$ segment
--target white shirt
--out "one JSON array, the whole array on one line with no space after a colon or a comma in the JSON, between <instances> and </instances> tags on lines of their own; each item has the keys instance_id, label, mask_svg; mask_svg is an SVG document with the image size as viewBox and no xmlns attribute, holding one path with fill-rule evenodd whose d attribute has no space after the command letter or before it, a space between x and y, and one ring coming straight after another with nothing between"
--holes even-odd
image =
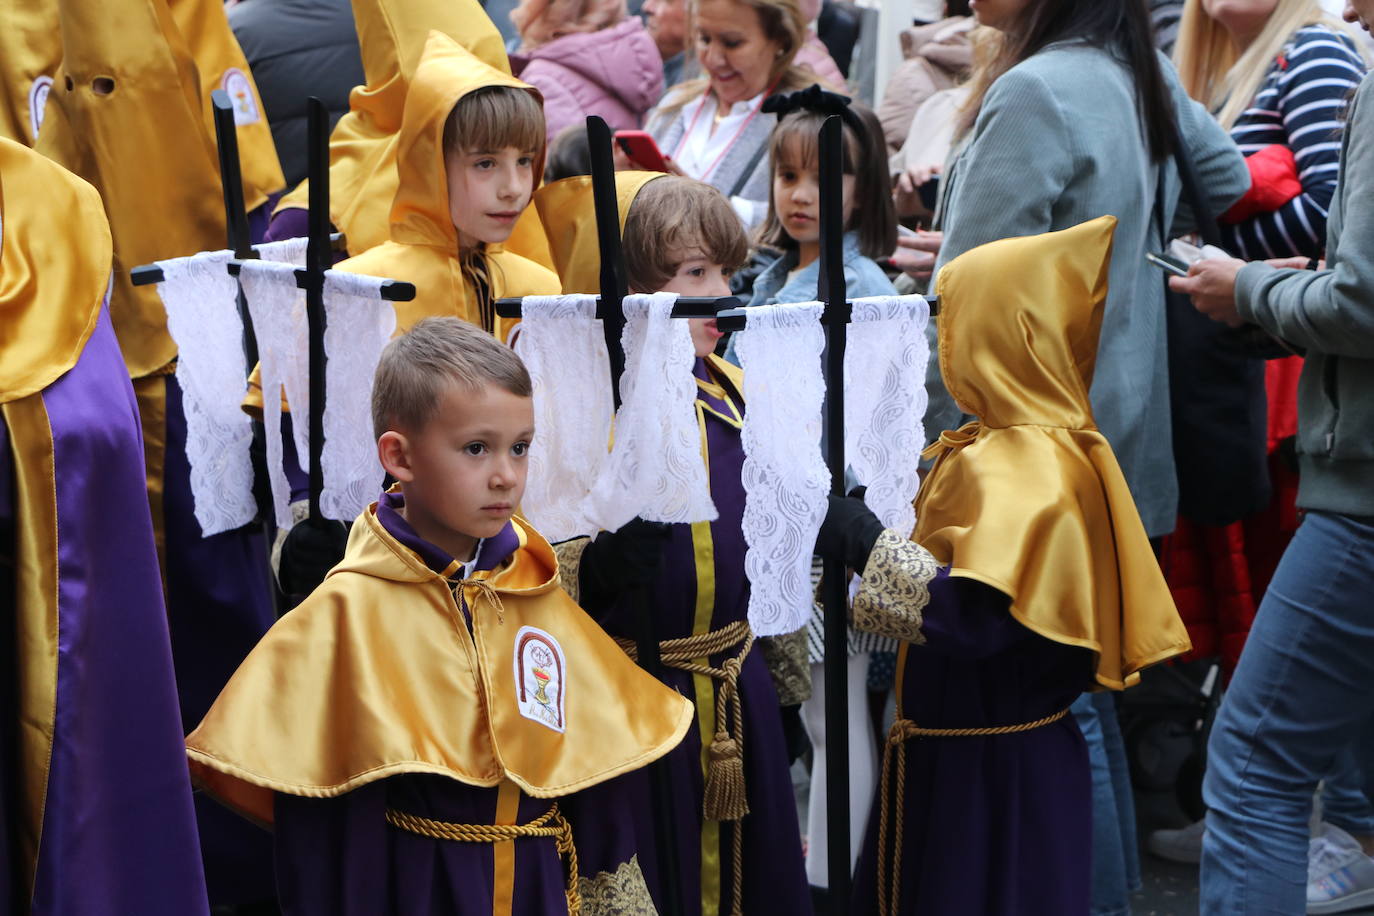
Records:
<instances>
[{"instance_id":1,"label":"white shirt","mask_svg":"<svg viewBox=\"0 0 1374 916\"><path fill-rule=\"evenodd\" d=\"M727 115L712 129L719 103L713 91L707 90L695 101L684 106L680 116L684 118L687 128L676 152L666 151L689 176L713 184L709 170L713 171L724 157L726 151L744 128L750 117L761 105L764 93L732 105ZM767 205L736 196L730 199L731 204L747 227L752 227L766 215Z\"/></svg>"}]
</instances>

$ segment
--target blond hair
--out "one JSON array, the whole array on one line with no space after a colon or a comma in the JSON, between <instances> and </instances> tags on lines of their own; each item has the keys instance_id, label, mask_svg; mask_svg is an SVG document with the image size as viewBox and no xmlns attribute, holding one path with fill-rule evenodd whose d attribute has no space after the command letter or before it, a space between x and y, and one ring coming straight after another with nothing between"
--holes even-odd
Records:
<instances>
[{"instance_id":1,"label":"blond hair","mask_svg":"<svg viewBox=\"0 0 1374 916\"><path fill-rule=\"evenodd\" d=\"M532 397L532 383L526 367L515 352L472 324L451 316L425 317L389 343L382 353L374 378L371 404L374 433L377 438L389 430L419 431L432 418L446 389L453 384L472 393L490 384L520 397Z\"/></svg>"},{"instance_id":2,"label":"blond hair","mask_svg":"<svg viewBox=\"0 0 1374 916\"><path fill-rule=\"evenodd\" d=\"M743 265L748 258L748 243L745 231L729 202L719 190L698 180L677 176L665 176L650 181L643 186L631 205L625 221L623 239L628 285L632 291L651 293L661 291L692 252L699 252L710 262L733 270Z\"/></svg>"},{"instance_id":3,"label":"blond hair","mask_svg":"<svg viewBox=\"0 0 1374 916\"><path fill-rule=\"evenodd\" d=\"M599 31L624 21L628 15L625 0L522 0L509 15L522 39L521 49L527 51L567 35Z\"/></svg>"},{"instance_id":4,"label":"blond hair","mask_svg":"<svg viewBox=\"0 0 1374 916\"><path fill-rule=\"evenodd\" d=\"M818 76L809 69L795 64L795 57L806 41L807 25L796 0L733 0L737 5L751 9L757 14L765 37L777 43L781 52L772 65L767 88L776 93L799 90L819 81ZM709 91L710 78L699 78L682 83L671 90L652 116L653 121L671 118L689 103ZM685 53L689 59L694 59L691 37L695 29L696 10L700 0L688 0L688 46ZM833 89L845 88L826 86Z\"/></svg>"},{"instance_id":5,"label":"blond hair","mask_svg":"<svg viewBox=\"0 0 1374 916\"><path fill-rule=\"evenodd\" d=\"M1229 131L1251 104L1276 57L1299 29L1312 25L1322 25L1342 33L1347 31L1344 25L1325 13L1318 0L1279 0L1260 34L1242 51L1222 24L1207 14L1200 0L1187 0L1181 17L1174 59L1183 86L1190 96L1214 112L1222 126Z\"/></svg>"}]
</instances>

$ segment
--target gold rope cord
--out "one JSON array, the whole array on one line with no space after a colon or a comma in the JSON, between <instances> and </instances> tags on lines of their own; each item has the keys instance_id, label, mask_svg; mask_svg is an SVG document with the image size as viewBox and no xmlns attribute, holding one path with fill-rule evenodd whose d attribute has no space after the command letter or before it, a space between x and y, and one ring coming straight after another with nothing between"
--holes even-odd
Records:
<instances>
[{"instance_id":1,"label":"gold rope cord","mask_svg":"<svg viewBox=\"0 0 1374 916\"><path fill-rule=\"evenodd\" d=\"M462 824L436 820L388 808L385 814L386 822L396 828L433 839L450 841L493 844L521 838L542 837L555 838L558 853L566 859L568 876L565 894L567 901L569 916L579 916L581 903L578 887L578 862L571 826L554 803L545 814L526 824L520 825L485 824Z\"/></svg>"},{"instance_id":2,"label":"gold rope cord","mask_svg":"<svg viewBox=\"0 0 1374 916\"><path fill-rule=\"evenodd\" d=\"M1068 715L1070 709L1066 708L1040 719L1017 725L958 729L946 728L922 728L910 719L898 718L891 727L885 747L880 786L880 810L877 867L878 916L888 916L897 912L900 896L900 881L905 792L905 749L907 740L918 737L953 738L1018 734L1034 730L1061 720ZM896 809L894 817L893 868L890 887L886 879L886 861L889 815L894 799L889 789L894 760L896 772Z\"/></svg>"},{"instance_id":3,"label":"gold rope cord","mask_svg":"<svg viewBox=\"0 0 1374 916\"><path fill-rule=\"evenodd\" d=\"M709 677L720 682L716 697L716 734L709 750L710 757L703 802L703 816L710 821L735 821L732 832L732 864L731 915L738 916L742 913L742 856L743 834L741 820L748 812L742 761L744 739L742 709L737 682L743 664L754 644L755 638L747 621L740 620L706 633L662 641L659 645L661 662L668 667ZM708 659L737 645L740 651L723 662L719 668L709 665ZM637 648L633 641L617 638L616 642L632 658L637 659ZM732 727L727 727L727 712L732 719Z\"/></svg>"}]
</instances>

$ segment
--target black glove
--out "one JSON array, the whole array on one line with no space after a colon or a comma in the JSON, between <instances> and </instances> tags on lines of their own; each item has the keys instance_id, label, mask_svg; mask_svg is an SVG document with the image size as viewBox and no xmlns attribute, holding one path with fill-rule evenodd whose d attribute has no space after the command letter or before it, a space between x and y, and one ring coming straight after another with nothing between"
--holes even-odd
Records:
<instances>
[{"instance_id":1,"label":"black glove","mask_svg":"<svg viewBox=\"0 0 1374 916\"><path fill-rule=\"evenodd\" d=\"M348 526L341 522L323 519L316 520L307 518L295 524L287 534L281 547L278 580L283 592L296 604L317 587L324 579L329 570L343 558L349 534Z\"/></svg>"},{"instance_id":2,"label":"black glove","mask_svg":"<svg viewBox=\"0 0 1374 916\"><path fill-rule=\"evenodd\" d=\"M651 522L636 517L616 531L602 531L583 551L579 568L579 581L583 606L598 607L615 600L624 593L652 582L657 578L663 559L663 550L673 528L670 524Z\"/></svg>"},{"instance_id":3,"label":"black glove","mask_svg":"<svg viewBox=\"0 0 1374 916\"><path fill-rule=\"evenodd\" d=\"M865 566L876 541L885 527L861 499L853 497L842 497L830 496L827 514L817 537L815 553L825 558L841 560L849 568L861 573Z\"/></svg>"}]
</instances>

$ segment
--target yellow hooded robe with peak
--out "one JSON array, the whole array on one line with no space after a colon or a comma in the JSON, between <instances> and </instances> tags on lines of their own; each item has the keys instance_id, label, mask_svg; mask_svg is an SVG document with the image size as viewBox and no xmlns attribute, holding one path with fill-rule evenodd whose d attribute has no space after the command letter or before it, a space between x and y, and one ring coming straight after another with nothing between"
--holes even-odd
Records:
<instances>
[{"instance_id":1,"label":"yellow hooded robe with peak","mask_svg":"<svg viewBox=\"0 0 1374 916\"><path fill-rule=\"evenodd\" d=\"M408 93L396 150L396 165L399 181L390 215L390 240L340 264L337 269L413 282L418 290L414 301L395 303L399 332L426 316L453 315L480 326L477 292L464 274L459 259L458 234L449 212L449 190L441 140L445 121L459 100L475 90L498 85L526 91L538 98L538 91L482 61L443 33L431 32ZM554 272L499 245L484 246L491 298L556 294L561 290ZM498 319L495 333L504 340L515 319ZM534 180L537 184L543 168L542 154L535 163Z\"/></svg>"},{"instance_id":2,"label":"yellow hooded robe with peak","mask_svg":"<svg viewBox=\"0 0 1374 916\"><path fill-rule=\"evenodd\" d=\"M600 290L600 255L593 199L591 176L574 176L542 187L535 193L533 202L547 237L552 260L561 282L563 294L597 294ZM653 179L664 177L664 172L617 171L615 178L619 226L622 235L632 203L642 189Z\"/></svg>"},{"instance_id":3,"label":"yellow hooded robe with peak","mask_svg":"<svg viewBox=\"0 0 1374 916\"><path fill-rule=\"evenodd\" d=\"M915 540L956 576L976 579L1011 597L1010 613L1028 629L1051 641L1093 650L1097 683L1118 690L1137 682L1140 669L1186 652L1191 646L1113 451L1094 423L1089 397L1104 306L1115 218L1103 217L1063 231L990 243L965 253L942 268L937 284L940 303L939 369L959 407L982 420L944 434L925 454L937 458L917 497Z\"/></svg>"},{"instance_id":4,"label":"yellow hooded robe with peak","mask_svg":"<svg viewBox=\"0 0 1374 916\"><path fill-rule=\"evenodd\" d=\"M216 151L206 129L197 67L193 55L164 0L59 0L64 58L47 105L44 124L36 149L94 185L101 193L114 241L114 284L109 309L131 378L140 378L166 368L177 353L166 327L166 313L155 286L134 288L129 279L130 268L156 260L224 248L225 225Z\"/></svg>"},{"instance_id":5,"label":"yellow hooded robe with peak","mask_svg":"<svg viewBox=\"0 0 1374 916\"><path fill-rule=\"evenodd\" d=\"M209 137L215 137L213 109L210 96L215 89L227 91L234 106L237 139L246 209L250 211L266 203L270 194L283 190L285 183L262 102L245 57L229 25L221 0L167 0L174 20L192 54L198 69L205 129Z\"/></svg>"},{"instance_id":6,"label":"yellow hooded robe with peak","mask_svg":"<svg viewBox=\"0 0 1374 916\"><path fill-rule=\"evenodd\" d=\"M387 531L372 506L354 524L345 558L309 598L276 624L239 668L198 728L186 738L193 778L219 799L263 824L273 821L273 792L315 798L335 797L380 779L403 774L437 774L474 787L495 787L508 779L533 798L566 796L646 765L667 753L681 741L693 719L692 704L642 671L561 588L554 551L534 529L519 519L512 520L521 546L478 587L465 580L461 591L471 619L469 626L448 582ZM523 714L514 673L521 660L521 637L533 626L562 652L562 731Z\"/></svg>"},{"instance_id":7,"label":"yellow hooded robe with peak","mask_svg":"<svg viewBox=\"0 0 1374 916\"><path fill-rule=\"evenodd\" d=\"M477 0L421 0L402 3L397 0L352 0L367 84L351 91L349 111L340 118L330 136L330 213L332 225L345 234L349 253L356 256L388 240L389 214L398 189L397 148L407 93L431 31L442 32L467 49L476 58L509 77L511 70L501 35ZM550 267L542 231L534 214L526 212L507 246ZM277 210L308 207L308 180L283 198Z\"/></svg>"},{"instance_id":8,"label":"yellow hooded robe with peak","mask_svg":"<svg viewBox=\"0 0 1374 916\"><path fill-rule=\"evenodd\" d=\"M30 146L34 145L42 118L43 110L62 56L57 3L52 0L11 0L0 8L0 136Z\"/></svg>"}]
</instances>

